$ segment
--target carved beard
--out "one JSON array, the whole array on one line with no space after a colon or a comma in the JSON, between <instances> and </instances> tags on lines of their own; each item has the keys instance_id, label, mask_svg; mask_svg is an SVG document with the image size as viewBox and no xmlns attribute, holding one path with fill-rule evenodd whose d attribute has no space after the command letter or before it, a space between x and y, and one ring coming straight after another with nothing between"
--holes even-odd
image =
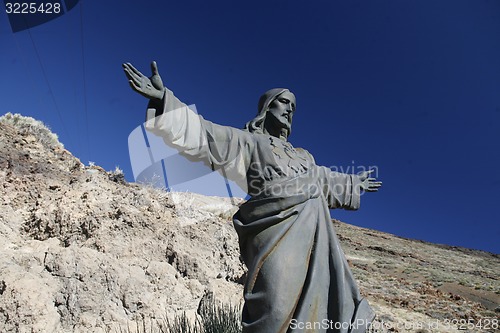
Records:
<instances>
[{"instance_id":1,"label":"carved beard","mask_svg":"<svg viewBox=\"0 0 500 333\"><path fill-rule=\"evenodd\" d=\"M271 134L272 133L268 130L267 126L280 127L279 130L278 137L283 137L287 139L290 133L291 129L291 123L285 123L281 122L278 118L271 114L266 111L266 117L264 118L263 125L264 130L269 134ZM270 119L273 118L272 120Z\"/></svg>"}]
</instances>

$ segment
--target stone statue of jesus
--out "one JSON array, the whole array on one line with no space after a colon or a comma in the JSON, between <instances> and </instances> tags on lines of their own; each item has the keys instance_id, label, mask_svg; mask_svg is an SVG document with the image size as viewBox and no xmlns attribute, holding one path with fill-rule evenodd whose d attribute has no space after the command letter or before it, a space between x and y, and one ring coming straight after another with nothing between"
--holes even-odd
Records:
<instances>
[{"instance_id":1,"label":"stone statue of jesus","mask_svg":"<svg viewBox=\"0 0 500 333\"><path fill-rule=\"evenodd\" d=\"M156 63L152 62L152 75L149 79L128 62L122 65L133 90L149 99L146 129L163 138L167 144L176 148L189 159L203 161L214 169L222 170L223 175L245 188L250 197L233 217L234 226L238 234L241 255L248 269L244 292L245 303L242 315L243 333L330 332L365 332L375 315L366 299L361 296L343 252L330 217L329 209L341 208L351 210L359 209L361 192L376 192L382 183L370 177L371 170L355 175L335 172L326 167L316 165L313 156L306 150L294 147L287 141L296 109L296 97L287 89L278 88L267 91L259 100L257 116L242 129L215 124L196 114L163 85Z\"/></svg>"}]
</instances>

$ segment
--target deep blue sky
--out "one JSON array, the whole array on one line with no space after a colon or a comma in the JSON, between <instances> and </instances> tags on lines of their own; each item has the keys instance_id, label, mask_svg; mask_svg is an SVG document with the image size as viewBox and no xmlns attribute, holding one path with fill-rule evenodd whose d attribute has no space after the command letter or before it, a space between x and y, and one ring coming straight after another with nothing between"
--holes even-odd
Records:
<instances>
[{"instance_id":1,"label":"deep blue sky","mask_svg":"<svg viewBox=\"0 0 500 333\"><path fill-rule=\"evenodd\" d=\"M149 62L156 59L165 84L182 100L195 104L199 113L216 123L239 127L255 115L258 97L266 90L275 87L287 87L297 95L297 111L290 140L296 147L306 148L314 155L318 164L347 168L351 166L377 166L379 178L385 183L380 193L363 195L361 209L356 212L333 211L332 215L346 222L406 237L485 250L500 253L500 21L500 0L386 1L170 1L98 1L82 0L80 5L62 17L27 31L12 33L5 12L0 13L1 114L11 112L32 116L45 122L57 133L66 147L86 164L92 161L108 170L121 166L128 180L133 180L127 145L128 134L143 121L146 101L130 89L121 68L121 62L129 61L149 75Z\"/></svg>"}]
</instances>

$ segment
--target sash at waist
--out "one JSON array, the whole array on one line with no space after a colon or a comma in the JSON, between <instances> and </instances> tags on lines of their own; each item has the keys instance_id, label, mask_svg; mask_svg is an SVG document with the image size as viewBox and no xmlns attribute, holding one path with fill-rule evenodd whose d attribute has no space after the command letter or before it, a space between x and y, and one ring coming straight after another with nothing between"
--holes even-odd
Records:
<instances>
[{"instance_id":1,"label":"sash at waist","mask_svg":"<svg viewBox=\"0 0 500 333\"><path fill-rule=\"evenodd\" d=\"M317 182L314 178L306 174L303 174L296 177L287 179L281 179L275 182L268 182L258 194L254 196L241 206L238 213L238 219L242 219L248 222L263 218L269 216L276 215L287 210L292 207L300 204L310 199L319 197L321 192Z\"/></svg>"}]
</instances>

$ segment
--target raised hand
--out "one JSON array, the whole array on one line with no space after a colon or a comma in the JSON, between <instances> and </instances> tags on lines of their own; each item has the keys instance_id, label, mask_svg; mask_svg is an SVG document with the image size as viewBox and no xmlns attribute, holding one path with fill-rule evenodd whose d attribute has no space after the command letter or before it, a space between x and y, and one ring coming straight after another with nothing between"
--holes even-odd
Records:
<instances>
[{"instance_id":1,"label":"raised hand","mask_svg":"<svg viewBox=\"0 0 500 333\"><path fill-rule=\"evenodd\" d=\"M382 182L381 181L377 181L376 178L370 178L369 176L372 172L376 171L372 169L372 170L365 171L358 174L359 179L361 182L361 188L363 191L370 192L376 192L382 186Z\"/></svg>"},{"instance_id":2,"label":"raised hand","mask_svg":"<svg viewBox=\"0 0 500 333\"><path fill-rule=\"evenodd\" d=\"M151 100L161 100L163 99L165 87L164 86L161 78L158 72L157 64L154 60L151 64L152 76L149 78L144 75L131 64L127 63L122 64L125 73L129 81L131 88L143 96Z\"/></svg>"}]
</instances>

